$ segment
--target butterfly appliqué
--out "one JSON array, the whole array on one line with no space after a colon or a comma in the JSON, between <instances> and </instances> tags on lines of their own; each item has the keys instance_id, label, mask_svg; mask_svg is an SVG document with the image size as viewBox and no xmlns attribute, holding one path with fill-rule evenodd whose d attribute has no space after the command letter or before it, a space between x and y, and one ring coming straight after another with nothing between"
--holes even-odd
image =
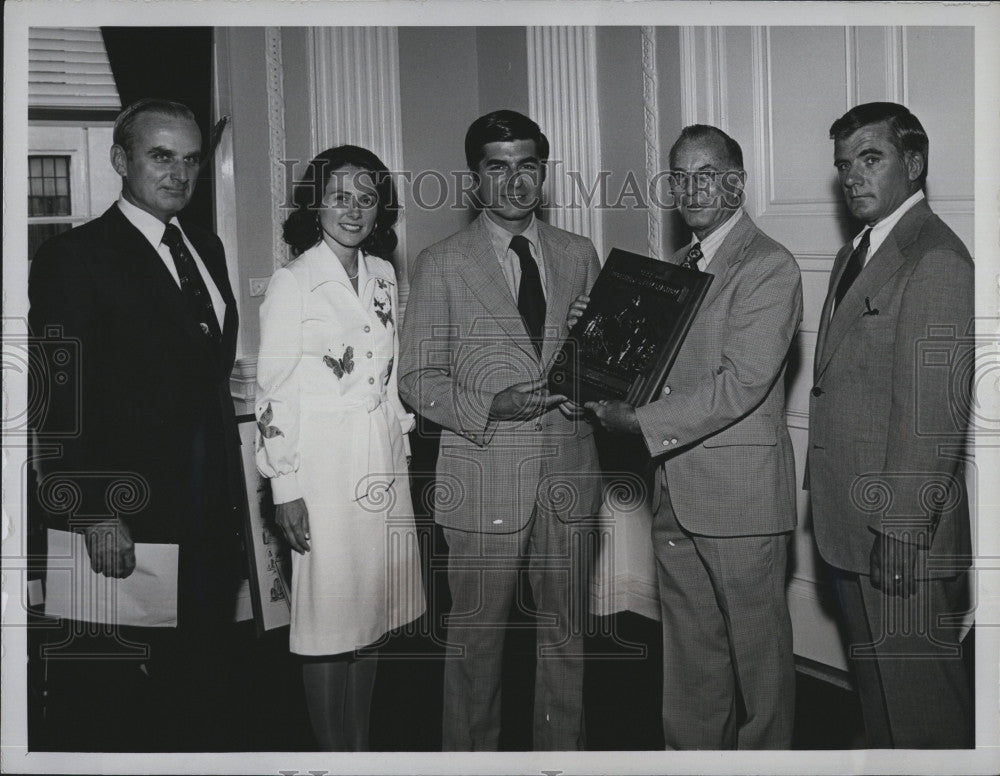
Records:
<instances>
[{"instance_id":1,"label":"butterfly appliqu\u00e9","mask_svg":"<svg viewBox=\"0 0 1000 776\"><path fill-rule=\"evenodd\" d=\"M339 378L343 378L345 374L352 374L354 367L354 359L353 361L354 351L353 346L346 346L342 358L337 358L326 355L323 356L323 361L334 373Z\"/></svg>"},{"instance_id":2,"label":"butterfly appliqu\u00e9","mask_svg":"<svg viewBox=\"0 0 1000 776\"><path fill-rule=\"evenodd\" d=\"M273 412L271 403L268 403L267 407L261 415L257 425L260 435L257 441L258 450L264 447L264 439L270 439L279 436L284 436L283 432L277 427L270 425L273 418Z\"/></svg>"},{"instance_id":3,"label":"butterfly appliqu\u00e9","mask_svg":"<svg viewBox=\"0 0 1000 776\"><path fill-rule=\"evenodd\" d=\"M377 289L373 299L373 305L375 313L385 328L394 323L389 285L384 279L376 278Z\"/></svg>"}]
</instances>

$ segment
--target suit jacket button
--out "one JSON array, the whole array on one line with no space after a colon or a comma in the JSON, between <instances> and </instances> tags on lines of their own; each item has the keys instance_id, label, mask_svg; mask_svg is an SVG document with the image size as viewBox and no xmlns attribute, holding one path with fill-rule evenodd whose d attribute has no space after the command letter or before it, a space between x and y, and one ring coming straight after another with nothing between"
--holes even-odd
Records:
<instances>
[{"instance_id":1,"label":"suit jacket button","mask_svg":"<svg viewBox=\"0 0 1000 776\"><path fill-rule=\"evenodd\" d=\"M670 440L663 440L662 443L663 446L669 446L670 444Z\"/></svg>"},{"instance_id":2,"label":"suit jacket button","mask_svg":"<svg viewBox=\"0 0 1000 776\"><path fill-rule=\"evenodd\" d=\"M664 395L668 395L671 393L671 389L669 385L667 385L663 387L662 392Z\"/></svg>"},{"instance_id":3,"label":"suit jacket button","mask_svg":"<svg viewBox=\"0 0 1000 776\"><path fill-rule=\"evenodd\" d=\"M812 396L817 397L821 396L823 394L823 390L818 386L814 386L811 391Z\"/></svg>"}]
</instances>

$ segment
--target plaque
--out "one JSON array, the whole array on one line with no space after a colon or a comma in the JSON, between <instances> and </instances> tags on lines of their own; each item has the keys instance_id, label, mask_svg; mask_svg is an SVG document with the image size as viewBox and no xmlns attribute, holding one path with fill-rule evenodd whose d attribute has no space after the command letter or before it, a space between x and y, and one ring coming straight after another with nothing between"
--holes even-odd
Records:
<instances>
[{"instance_id":1,"label":"plaque","mask_svg":"<svg viewBox=\"0 0 1000 776\"><path fill-rule=\"evenodd\" d=\"M590 302L554 359L547 379L550 393L564 395L578 403L606 399L623 400L636 407L649 403L658 395L714 275L617 249L612 250L590 293Z\"/></svg>"}]
</instances>

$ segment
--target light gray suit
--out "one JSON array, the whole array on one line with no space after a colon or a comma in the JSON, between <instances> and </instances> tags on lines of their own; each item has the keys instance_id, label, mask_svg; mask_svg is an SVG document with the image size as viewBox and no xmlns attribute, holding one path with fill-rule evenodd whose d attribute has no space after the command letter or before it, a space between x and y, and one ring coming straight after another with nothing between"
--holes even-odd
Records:
<instances>
[{"instance_id":1,"label":"light gray suit","mask_svg":"<svg viewBox=\"0 0 1000 776\"><path fill-rule=\"evenodd\" d=\"M785 420L784 371L788 349L802 317L801 278L794 257L743 214L723 241L706 271L715 276L667 379L668 392L636 412L649 454L663 457L659 491L654 493L653 543L657 561L664 636L663 725L668 749L787 748L791 742L794 704L794 680L790 620L784 593L788 536L796 524L794 460ZM735 728L738 692L748 713L742 727ZM673 263L683 262L687 248L670 258Z\"/></svg>"},{"instance_id":2,"label":"light gray suit","mask_svg":"<svg viewBox=\"0 0 1000 776\"><path fill-rule=\"evenodd\" d=\"M449 581L454 605L447 621L449 643L462 654L450 654L445 667L443 746L446 750L496 749L500 725L500 684L504 631L515 598L520 558L528 557L532 592L541 615L535 693L534 749L577 749L582 747L582 622L585 567L570 551L571 524L595 515L600 499L600 478L591 425L566 418L556 408L530 421L490 421L488 415L494 395L509 386L542 377L565 336L569 303L592 286L600 267L591 241L540 222L538 233L545 265L547 310L541 358L535 353L480 215L470 226L422 252L415 265L402 333L399 381L400 396L420 414L443 427L438 462L435 520L444 527L449 547Z\"/></svg>"},{"instance_id":3,"label":"light gray suit","mask_svg":"<svg viewBox=\"0 0 1000 776\"><path fill-rule=\"evenodd\" d=\"M812 388L807 478L816 540L822 557L839 571L835 579L845 622L845 633L859 684L870 745L880 747L955 747L972 745L971 696L959 655L957 637L965 583L963 572L970 562L970 527L963 458L973 354L973 261L959 238L921 201L905 213L857 277L832 317L834 293L853 246L848 243L836 257L819 329ZM876 531L930 547L918 557L918 579L927 579L909 599L886 596L869 584L869 557Z\"/></svg>"}]
</instances>

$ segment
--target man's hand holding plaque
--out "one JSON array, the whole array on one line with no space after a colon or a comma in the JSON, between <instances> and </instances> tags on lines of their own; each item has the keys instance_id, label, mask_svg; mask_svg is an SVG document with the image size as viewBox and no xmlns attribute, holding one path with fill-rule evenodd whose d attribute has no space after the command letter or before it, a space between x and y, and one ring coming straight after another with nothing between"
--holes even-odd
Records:
<instances>
[{"instance_id":1,"label":"man's hand holding plaque","mask_svg":"<svg viewBox=\"0 0 1000 776\"><path fill-rule=\"evenodd\" d=\"M626 402L618 400L600 400L596 402L588 402L584 405L587 411L592 412L601 425L606 431L617 434L638 434L642 432L636 415L635 408Z\"/></svg>"}]
</instances>

